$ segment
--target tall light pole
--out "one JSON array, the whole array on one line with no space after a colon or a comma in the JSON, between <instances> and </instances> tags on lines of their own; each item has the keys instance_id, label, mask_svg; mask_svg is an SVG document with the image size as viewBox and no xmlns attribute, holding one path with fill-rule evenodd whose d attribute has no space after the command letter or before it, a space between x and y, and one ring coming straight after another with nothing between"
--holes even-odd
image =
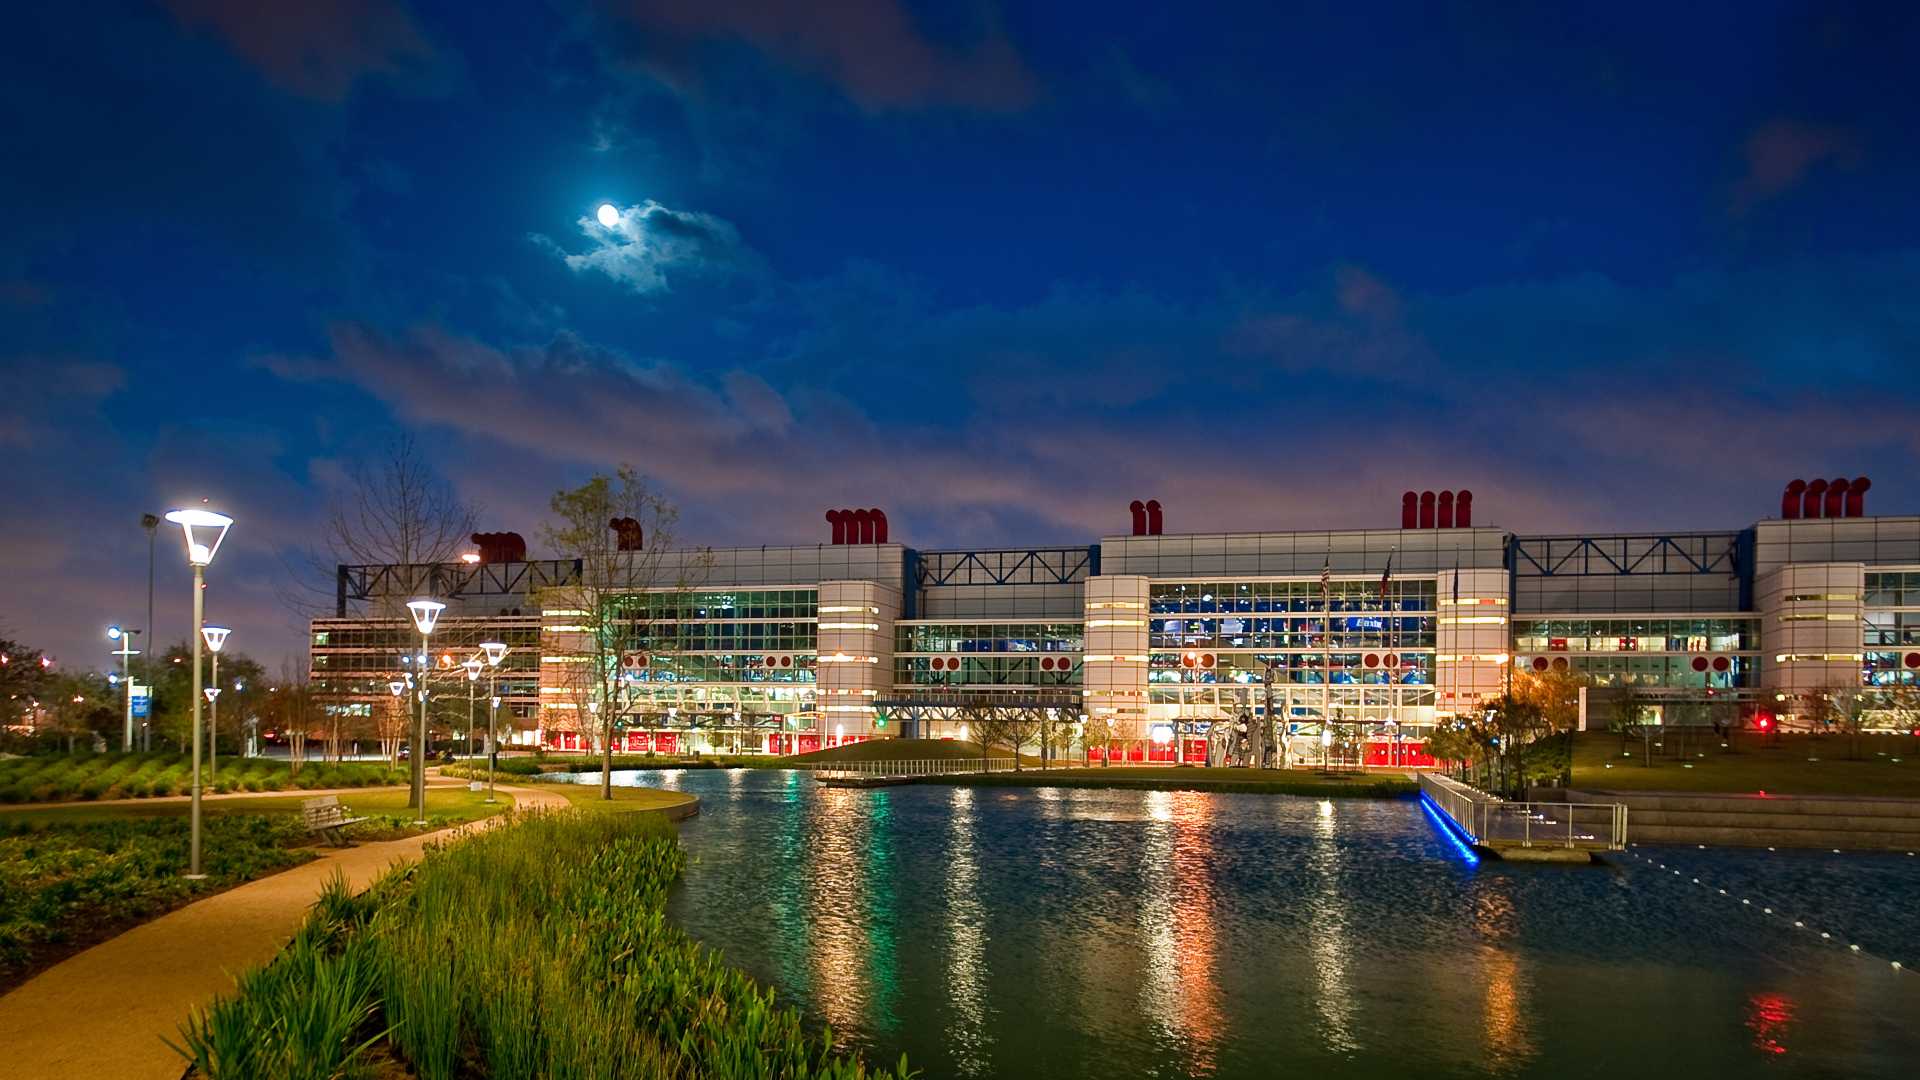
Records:
<instances>
[{"instance_id":1,"label":"tall light pole","mask_svg":"<svg viewBox=\"0 0 1920 1080\"><path fill-rule=\"evenodd\" d=\"M125 703L125 722L122 747L123 752L131 751L133 742L132 685L129 674L129 657L140 654L140 650L131 649L133 635L140 634L140 630L124 630L116 625L108 628L106 637L111 641L119 642L120 647L112 653L121 658L120 679L124 689Z\"/></svg>"},{"instance_id":2,"label":"tall light pole","mask_svg":"<svg viewBox=\"0 0 1920 1080\"><path fill-rule=\"evenodd\" d=\"M480 645L488 666L489 682L489 729L486 747L489 762L487 803L495 803L494 786L494 772L497 749L496 718L500 699L497 693L497 668L508 651L508 645L498 642L485 642Z\"/></svg>"},{"instance_id":3,"label":"tall light pole","mask_svg":"<svg viewBox=\"0 0 1920 1080\"><path fill-rule=\"evenodd\" d=\"M426 822L424 797L425 749L427 735L428 663L429 637L446 605L440 601L428 599L415 599L406 604L421 635L418 669L418 682L419 708L414 741L414 751L411 755L412 798L416 813L415 825L424 826Z\"/></svg>"},{"instance_id":4,"label":"tall light pole","mask_svg":"<svg viewBox=\"0 0 1920 1080\"><path fill-rule=\"evenodd\" d=\"M210 754L209 773L217 777L217 745L218 735L217 716L218 660L225 641L231 632L230 627L207 625L201 627L200 633L212 655L211 664L211 681L216 690L209 698L211 707L209 721L209 746Z\"/></svg>"},{"instance_id":5,"label":"tall light pole","mask_svg":"<svg viewBox=\"0 0 1920 1080\"><path fill-rule=\"evenodd\" d=\"M149 578L147 594L147 617L144 631L151 634L153 618L154 568L155 536L161 518L151 513L142 513L141 524L149 536ZM151 751L151 721L142 723L141 740L143 751ZM145 665L150 700L154 681L151 658ZM149 642L158 641L157 637L149 637Z\"/></svg>"},{"instance_id":6,"label":"tall light pole","mask_svg":"<svg viewBox=\"0 0 1920 1080\"><path fill-rule=\"evenodd\" d=\"M185 539L187 558L193 570L193 632L190 636L192 653L192 759L189 878L198 880L205 877L201 870L202 801L201 762L202 740L201 713L201 627L204 615L204 570L211 562L232 523L229 516L200 508L173 510L166 515L167 520L182 527Z\"/></svg>"},{"instance_id":7,"label":"tall light pole","mask_svg":"<svg viewBox=\"0 0 1920 1080\"><path fill-rule=\"evenodd\" d=\"M471 745L474 721L474 691L484 662L476 658L469 658L461 664L466 672L469 689L469 714L465 735L467 758L471 758Z\"/></svg>"}]
</instances>

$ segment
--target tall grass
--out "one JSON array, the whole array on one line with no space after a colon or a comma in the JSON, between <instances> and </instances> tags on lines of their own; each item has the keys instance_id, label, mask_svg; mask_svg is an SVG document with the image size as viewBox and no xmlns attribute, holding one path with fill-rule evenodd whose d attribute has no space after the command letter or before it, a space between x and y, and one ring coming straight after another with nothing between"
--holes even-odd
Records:
<instances>
[{"instance_id":1,"label":"tall grass","mask_svg":"<svg viewBox=\"0 0 1920 1080\"><path fill-rule=\"evenodd\" d=\"M382 1033L422 1080L475 1076L503 1078L695 1077L848 1079L907 1075L906 1065L870 1073L860 1058L835 1052L829 1034L807 1035L796 1012L665 921L666 893L683 867L683 855L671 828L651 816L567 813L534 816L430 852L416 867L391 872L363 897L324 896L291 951L182 1027L183 1054L213 1080L277 1073L257 1059L241 1059L235 1033L254 1027L269 1048L288 1043L285 1016L312 1016L307 1052L320 1054L299 1076L348 1074L369 1038ZM370 1014L341 985L358 986L364 967L373 971L378 1000ZM325 963L353 967L353 972L318 974ZM303 982L327 992L302 995Z\"/></svg>"},{"instance_id":2,"label":"tall grass","mask_svg":"<svg viewBox=\"0 0 1920 1080\"><path fill-rule=\"evenodd\" d=\"M190 790L191 756L174 753L91 753L71 755L50 754L0 761L0 803L133 798L178 794ZM265 758L223 757L217 773L203 766L205 780L213 792L286 790L290 788L355 787L402 782L406 774L379 763L307 763L296 777L286 762Z\"/></svg>"}]
</instances>

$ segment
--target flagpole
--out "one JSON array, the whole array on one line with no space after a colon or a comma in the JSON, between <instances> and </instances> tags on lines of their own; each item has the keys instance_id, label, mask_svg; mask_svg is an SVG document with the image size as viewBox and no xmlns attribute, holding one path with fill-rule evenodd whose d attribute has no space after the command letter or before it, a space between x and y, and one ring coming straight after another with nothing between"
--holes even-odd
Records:
<instances>
[{"instance_id":1,"label":"flagpole","mask_svg":"<svg viewBox=\"0 0 1920 1080\"><path fill-rule=\"evenodd\" d=\"M1331 659L1332 611L1330 595L1330 577L1331 571L1329 554L1324 564L1321 579L1323 598L1323 649L1322 770L1327 769L1332 733L1331 694Z\"/></svg>"}]
</instances>

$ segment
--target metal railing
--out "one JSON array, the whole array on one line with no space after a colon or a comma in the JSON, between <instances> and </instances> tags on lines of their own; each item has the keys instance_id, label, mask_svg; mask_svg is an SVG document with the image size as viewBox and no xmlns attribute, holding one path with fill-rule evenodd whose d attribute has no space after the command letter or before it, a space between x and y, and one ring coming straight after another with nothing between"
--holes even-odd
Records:
<instances>
[{"instance_id":1,"label":"metal railing","mask_svg":"<svg viewBox=\"0 0 1920 1080\"><path fill-rule=\"evenodd\" d=\"M791 767L825 774L855 776L920 776L1013 771L1014 758L1001 758L951 758L840 762L796 762Z\"/></svg>"},{"instance_id":2,"label":"metal railing","mask_svg":"<svg viewBox=\"0 0 1920 1080\"><path fill-rule=\"evenodd\" d=\"M1627 834L1627 806L1615 803L1531 802L1505 800L1435 773L1423 772L1418 777L1421 792L1477 844L1488 846L1557 847L1609 850L1624 850Z\"/></svg>"}]
</instances>

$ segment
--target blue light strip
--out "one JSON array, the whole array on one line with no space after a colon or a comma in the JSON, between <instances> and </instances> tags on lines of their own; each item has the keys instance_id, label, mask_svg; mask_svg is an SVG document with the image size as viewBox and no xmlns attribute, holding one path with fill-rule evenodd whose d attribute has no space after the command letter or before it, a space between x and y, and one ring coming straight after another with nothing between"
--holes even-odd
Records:
<instances>
[{"instance_id":1,"label":"blue light strip","mask_svg":"<svg viewBox=\"0 0 1920 1080\"><path fill-rule=\"evenodd\" d=\"M1419 797L1422 809L1435 824L1436 828L1461 857L1463 862L1470 866L1477 866L1481 860L1471 845L1471 838L1439 808L1427 794L1422 792Z\"/></svg>"}]
</instances>

